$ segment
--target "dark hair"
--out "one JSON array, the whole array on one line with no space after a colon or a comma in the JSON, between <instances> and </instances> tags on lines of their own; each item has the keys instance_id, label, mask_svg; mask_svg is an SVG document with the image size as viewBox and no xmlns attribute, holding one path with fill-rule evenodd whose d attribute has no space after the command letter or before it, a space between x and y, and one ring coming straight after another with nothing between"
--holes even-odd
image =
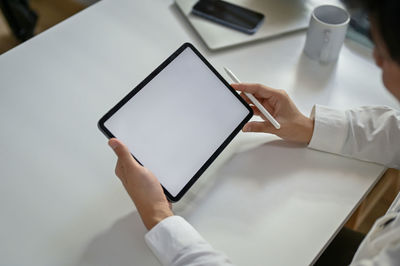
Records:
<instances>
[{"instance_id":1,"label":"dark hair","mask_svg":"<svg viewBox=\"0 0 400 266\"><path fill-rule=\"evenodd\" d=\"M399 63L400 63L400 1L398 0L344 0L345 4L352 8L361 8L365 10L370 16L373 20L377 27L388 49L390 55L392 59Z\"/></svg>"}]
</instances>

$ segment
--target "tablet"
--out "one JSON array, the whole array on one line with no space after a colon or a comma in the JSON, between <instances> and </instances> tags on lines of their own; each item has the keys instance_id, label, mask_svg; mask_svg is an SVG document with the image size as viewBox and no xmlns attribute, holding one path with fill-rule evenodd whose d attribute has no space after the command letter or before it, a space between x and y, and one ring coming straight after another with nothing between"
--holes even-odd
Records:
<instances>
[{"instance_id":1,"label":"tablet","mask_svg":"<svg viewBox=\"0 0 400 266\"><path fill-rule=\"evenodd\" d=\"M118 138L126 145L135 159L142 165L150 170L158 178L168 199L174 202L180 199L217 157L251 117L253 113L250 107L209 63L192 44L186 42L98 121L98 128L109 138Z\"/></svg>"}]
</instances>

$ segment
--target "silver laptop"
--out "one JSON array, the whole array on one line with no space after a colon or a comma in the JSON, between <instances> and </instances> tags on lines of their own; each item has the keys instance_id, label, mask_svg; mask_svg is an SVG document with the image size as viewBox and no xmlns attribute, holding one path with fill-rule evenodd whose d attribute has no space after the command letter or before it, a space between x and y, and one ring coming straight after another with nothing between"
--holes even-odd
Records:
<instances>
[{"instance_id":1,"label":"silver laptop","mask_svg":"<svg viewBox=\"0 0 400 266\"><path fill-rule=\"evenodd\" d=\"M339 0L232 0L225 0L264 14L265 18L262 25L255 34L249 35L192 14L191 11L193 6L198 0L175 0L176 4L205 43L209 49L214 50L258 40L277 36L283 34L306 29L309 23L311 13L314 7L323 4L333 4L341 6Z\"/></svg>"}]
</instances>

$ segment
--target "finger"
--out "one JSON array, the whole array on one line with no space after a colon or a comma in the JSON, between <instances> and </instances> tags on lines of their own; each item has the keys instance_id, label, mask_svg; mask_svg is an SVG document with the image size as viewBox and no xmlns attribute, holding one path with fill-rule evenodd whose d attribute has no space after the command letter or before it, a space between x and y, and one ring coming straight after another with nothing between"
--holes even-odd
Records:
<instances>
[{"instance_id":1,"label":"finger","mask_svg":"<svg viewBox=\"0 0 400 266\"><path fill-rule=\"evenodd\" d=\"M269 100L259 100L259 101L271 115L275 117L276 113L274 108L272 107L268 101ZM259 116L261 116L264 120L268 120L267 119L256 106L252 105L250 107L252 108L254 115ZM243 94L240 95L245 99L247 103L252 104L254 104ZM244 98L245 96L247 99L247 100Z\"/></svg>"},{"instance_id":2,"label":"finger","mask_svg":"<svg viewBox=\"0 0 400 266\"><path fill-rule=\"evenodd\" d=\"M117 160L117 163L115 168L115 172L116 176L120 179L124 186L126 185L126 182L124 174L124 170L123 168L124 166L122 165L120 160Z\"/></svg>"},{"instance_id":3,"label":"finger","mask_svg":"<svg viewBox=\"0 0 400 266\"><path fill-rule=\"evenodd\" d=\"M257 97L266 98L272 97L278 93L278 90L273 89L262 85L261 84L247 83L241 83L237 84L231 84L232 87L236 90L253 94Z\"/></svg>"},{"instance_id":4,"label":"finger","mask_svg":"<svg viewBox=\"0 0 400 266\"><path fill-rule=\"evenodd\" d=\"M272 124L268 121L259 122L255 121L254 121L247 123L243 128L243 132L260 132L271 133L275 134L276 131Z\"/></svg>"},{"instance_id":5,"label":"finger","mask_svg":"<svg viewBox=\"0 0 400 266\"><path fill-rule=\"evenodd\" d=\"M274 108L268 100L265 100L260 102L271 115L275 117L276 109L277 108ZM267 119L264 116L262 117L265 119Z\"/></svg>"},{"instance_id":6,"label":"finger","mask_svg":"<svg viewBox=\"0 0 400 266\"><path fill-rule=\"evenodd\" d=\"M259 109L255 106L249 106L252 108L253 112L254 115L257 116L261 117L263 120L268 121L269 121ZM268 111L271 115L272 115L272 112Z\"/></svg>"},{"instance_id":7,"label":"finger","mask_svg":"<svg viewBox=\"0 0 400 266\"><path fill-rule=\"evenodd\" d=\"M245 92L241 92L240 95L240 97L242 97L244 101L245 99L246 103L250 104L248 105L253 105L254 103L248 98L246 94L243 93Z\"/></svg>"},{"instance_id":8,"label":"finger","mask_svg":"<svg viewBox=\"0 0 400 266\"><path fill-rule=\"evenodd\" d=\"M252 104L253 104L250 99L246 96L244 92L241 92L240 95L247 103L251 105Z\"/></svg>"},{"instance_id":9,"label":"finger","mask_svg":"<svg viewBox=\"0 0 400 266\"><path fill-rule=\"evenodd\" d=\"M248 97L244 92L240 92L240 96L249 104L251 105L254 104ZM261 102L265 99L260 97L259 97L255 96L256 99L260 102Z\"/></svg>"},{"instance_id":10,"label":"finger","mask_svg":"<svg viewBox=\"0 0 400 266\"><path fill-rule=\"evenodd\" d=\"M130 152L126 146L119 140L115 138L111 138L108 143L111 148L113 149L119 160L120 161L124 164L131 165L135 167L140 167L140 165L132 156Z\"/></svg>"},{"instance_id":11,"label":"finger","mask_svg":"<svg viewBox=\"0 0 400 266\"><path fill-rule=\"evenodd\" d=\"M255 116L261 116L262 115L259 109L255 106L250 106L252 109Z\"/></svg>"}]
</instances>

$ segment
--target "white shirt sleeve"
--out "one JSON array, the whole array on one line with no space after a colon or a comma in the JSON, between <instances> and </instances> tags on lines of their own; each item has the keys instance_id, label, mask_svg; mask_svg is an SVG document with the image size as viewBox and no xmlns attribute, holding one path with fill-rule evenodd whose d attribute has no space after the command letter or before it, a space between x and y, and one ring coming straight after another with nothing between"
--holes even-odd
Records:
<instances>
[{"instance_id":1,"label":"white shirt sleeve","mask_svg":"<svg viewBox=\"0 0 400 266\"><path fill-rule=\"evenodd\" d=\"M314 131L309 147L315 149L343 155L367 161L378 163L388 167L400 169L400 112L385 106L368 107L364 107L343 111L337 110L322 106L316 105L313 109L311 116L315 118Z\"/></svg>"},{"instance_id":2,"label":"white shirt sleeve","mask_svg":"<svg viewBox=\"0 0 400 266\"><path fill-rule=\"evenodd\" d=\"M398 169L400 168L400 112L388 107L362 107L345 111L337 110L317 105L313 109L311 116L314 117L314 132L309 147L315 149L343 155L367 161L374 162ZM359 247L353 259L351 266L374 266L383 265L391 266L400 265L400 193L386 214L386 215L378 219Z\"/></svg>"},{"instance_id":3,"label":"white shirt sleeve","mask_svg":"<svg viewBox=\"0 0 400 266\"><path fill-rule=\"evenodd\" d=\"M385 215L378 219L359 247L353 259L351 266L371 266L380 265L391 266L400 265L400 192L399 194L392 204Z\"/></svg>"},{"instance_id":4,"label":"white shirt sleeve","mask_svg":"<svg viewBox=\"0 0 400 266\"><path fill-rule=\"evenodd\" d=\"M387 107L366 107L345 111L340 111L316 105L313 110L313 115L315 120L314 131L309 147L320 150L352 157L363 160L375 162L391 167L400 168L400 113ZM194 228L181 217L173 216L163 220L148 232L145 237L145 241L155 255L163 265L173 266L216 265L232 265L231 261L222 253L217 251L206 241L200 235ZM374 244L364 241L352 265L353 266L398 265L400 250L400 244L391 237L392 242L387 245L377 249L375 239ZM390 230L399 230L400 226L395 222ZM371 232L383 236L380 232ZM365 239L372 240L369 236ZM375 255L370 252L377 252Z\"/></svg>"},{"instance_id":5,"label":"white shirt sleeve","mask_svg":"<svg viewBox=\"0 0 400 266\"><path fill-rule=\"evenodd\" d=\"M397 245L389 245L384 249L377 255L371 259L364 259L360 261L354 262L349 266L398 266L400 261L400 244L395 244Z\"/></svg>"},{"instance_id":6,"label":"white shirt sleeve","mask_svg":"<svg viewBox=\"0 0 400 266\"><path fill-rule=\"evenodd\" d=\"M163 220L150 230L145 236L145 241L162 265L175 266L219 265L220 266L233 265L227 257L227 256L222 253L217 251L205 240L199 234L186 220L179 216L172 216Z\"/></svg>"}]
</instances>

